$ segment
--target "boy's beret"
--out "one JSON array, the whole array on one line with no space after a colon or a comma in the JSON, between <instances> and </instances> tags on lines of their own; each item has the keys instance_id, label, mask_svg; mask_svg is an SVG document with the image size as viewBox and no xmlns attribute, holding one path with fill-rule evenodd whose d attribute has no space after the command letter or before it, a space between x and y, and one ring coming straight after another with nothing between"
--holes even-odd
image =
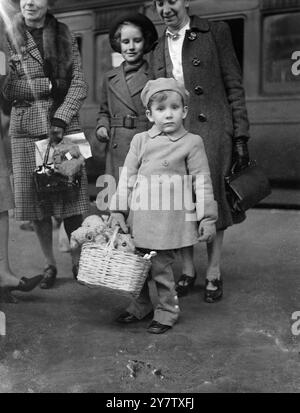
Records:
<instances>
[{"instance_id":1,"label":"boy's beret","mask_svg":"<svg viewBox=\"0 0 300 413\"><path fill-rule=\"evenodd\" d=\"M173 78L159 78L155 80L149 80L146 84L144 88L141 93L141 99L144 106L147 107L148 103L150 99L155 93L165 91L174 91L180 94L183 98L184 104L187 104L189 93L185 88L183 84L179 83L178 81Z\"/></svg>"}]
</instances>

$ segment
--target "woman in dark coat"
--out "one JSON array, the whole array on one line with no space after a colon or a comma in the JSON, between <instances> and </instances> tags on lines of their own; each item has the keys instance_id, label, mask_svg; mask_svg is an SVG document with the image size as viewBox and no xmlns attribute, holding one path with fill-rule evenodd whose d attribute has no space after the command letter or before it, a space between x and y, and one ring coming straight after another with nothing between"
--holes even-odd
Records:
<instances>
[{"instance_id":1,"label":"woman in dark coat","mask_svg":"<svg viewBox=\"0 0 300 413\"><path fill-rule=\"evenodd\" d=\"M148 129L149 124L145 114L145 110L140 99L140 94L148 79L149 68L148 64L144 59L144 54L148 53L153 47L158 38L156 30L153 24L146 16L139 14L132 14L118 19L112 26L110 33L110 43L112 48L117 52L122 54L124 60L120 66L109 71L105 75L102 90L102 96L96 132L96 136L99 142L99 145L106 146L106 173L114 177L117 184L119 177L119 168L123 166L124 161L129 149L130 143L135 134Z\"/></svg>"},{"instance_id":2,"label":"woman in dark coat","mask_svg":"<svg viewBox=\"0 0 300 413\"><path fill-rule=\"evenodd\" d=\"M166 77L173 77L182 82L190 93L189 110L186 124L186 128L193 133L200 135L203 139L210 167L215 199L218 203L217 236L211 244L207 244L208 254L208 265L206 277L205 301L214 302L222 297L222 281L220 271L221 252L224 230L236 222L240 222L245 217L233 217L226 197L224 177L228 175L231 167L235 162L237 169L248 164L249 157L246 143L249 137L249 127L240 67L233 48L229 27L223 22L210 22L197 16L189 17L188 12L189 0L156 0L154 2L157 12L166 25L166 30L160 39L157 46L150 56L150 66L153 71L153 78ZM183 277L179 280L178 289L179 294L185 294L195 281L195 276L191 261L191 251L185 251Z\"/></svg>"}]
</instances>

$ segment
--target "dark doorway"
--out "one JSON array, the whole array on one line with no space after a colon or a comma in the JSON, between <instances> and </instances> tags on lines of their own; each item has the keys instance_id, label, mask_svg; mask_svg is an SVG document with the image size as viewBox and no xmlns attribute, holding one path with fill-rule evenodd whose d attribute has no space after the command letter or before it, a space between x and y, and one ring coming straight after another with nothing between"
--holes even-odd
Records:
<instances>
[{"instance_id":1,"label":"dark doorway","mask_svg":"<svg viewBox=\"0 0 300 413\"><path fill-rule=\"evenodd\" d=\"M243 72L243 67L244 45L244 19L240 18L236 18L228 19L223 18L222 21L224 21L229 25L231 32L233 43L237 57L241 67L241 68Z\"/></svg>"}]
</instances>

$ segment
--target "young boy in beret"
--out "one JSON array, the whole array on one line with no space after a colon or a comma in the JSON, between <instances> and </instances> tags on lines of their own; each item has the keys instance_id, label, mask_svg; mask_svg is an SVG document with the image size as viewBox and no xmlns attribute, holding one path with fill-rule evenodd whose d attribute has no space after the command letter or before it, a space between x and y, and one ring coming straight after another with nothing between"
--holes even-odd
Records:
<instances>
[{"instance_id":1,"label":"young boy in beret","mask_svg":"<svg viewBox=\"0 0 300 413\"><path fill-rule=\"evenodd\" d=\"M215 223L217 219L217 205L214 199L207 157L201 137L188 132L182 125L188 110L187 105L188 93L181 84L172 78L161 78L148 81L141 94L141 99L146 109L146 117L155 124L151 129L134 136L120 176L119 184L111 203L111 223L120 225L124 232L128 232L127 223L129 226L137 247L146 251L156 250L157 254L152 260L151 276L157 286L158 304L154 307L150 297L148 284L146 281L138 298L132 301L126 311L118 317L117 322L130 323L143 319L154 310L153 320L146 330L150 333L158 334L166 332L177 322L180 312L172 267L177 250L183 247L195 245L198 241L211 242L215 234Z\"/></svg>"}]
</instances>

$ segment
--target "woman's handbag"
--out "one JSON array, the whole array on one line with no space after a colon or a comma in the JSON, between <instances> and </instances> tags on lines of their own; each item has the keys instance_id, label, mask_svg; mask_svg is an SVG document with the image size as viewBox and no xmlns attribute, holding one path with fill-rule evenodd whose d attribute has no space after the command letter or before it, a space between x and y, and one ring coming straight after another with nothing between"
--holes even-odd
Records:
<instances>
[{"instance_id":1,"label":"woman's handbag","mask_svg":"<svg viewBox=\"0 0 300 413\"><path fill-rule=\"evenodd\" d=\"M33 174L35 186L37 193L40 194L62 193L79 188L81 175L80 171L72 176L66 176L61 173L56 171L53 163L48 163L48 159L51 145L49 144L47 148L43 162L43 164L35 169Z\"/></svg>"},{"instance_id":2,"label":"woman's handbag","mask_svg":"<svg viewBox=\"0 0 300 413\"><path fill-rule=\"evenodd\" d=\"M271 187L268 179L261 168L257 165L255 161L250 161L247 167L246 167L237 173L232 172L230 176L225 177L227 198L233 212L244 212L255 205L271 193Z\"/></svg>"}]
</instances>

